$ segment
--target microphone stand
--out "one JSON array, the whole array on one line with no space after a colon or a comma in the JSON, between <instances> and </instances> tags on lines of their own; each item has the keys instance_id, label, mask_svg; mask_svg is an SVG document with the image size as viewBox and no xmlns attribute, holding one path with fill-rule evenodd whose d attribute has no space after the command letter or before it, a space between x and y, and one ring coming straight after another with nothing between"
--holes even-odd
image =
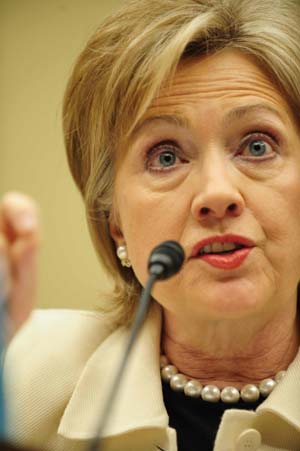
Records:
<instances>
[{"instance_id":1,"label":"microphone stand","mask_svg":"<svg viewBox=\"0 0 300 451\"><path fill-rule=\"evenodd\" d=\"M182 265L184 258L184 253L179 243L172 241L167 241L162 243L153 250L150 256L148 264L148 268L150 275L141 296L140 301L133 323L124 354L119 366L106 402L104 406L104 413L97 428L95 437L88 448L89 451L101 451L103 446L101 438L113 406L120 384L121 379L134 343L146 315L149 309L151 298L151 291L154 284L157 279L166 279L178 272ZM2 275L0 272L0 451L26 451L26 448L20 448L1 440L1 430L5 441L5 406L2 380L3 372L3 358L5 350L5 326L8 320L6 313L7 302L3 290Z\"/></svg>"},{"instance_id":2,"label":"microphone stand","mask_svg":"<svg viewBox=\"0 0 300 451\"><path fill-rule=\"evenodd\" d=\"M140 301L133 323L130 334L124 354L119 366L106 402L104 406L104 413L96 431L95 437L88 448L88 451L102 451L103 446L102 441L103 431L106 425L113 406L114 401L121 382L121 377L127 364L129 355L131 351L136 338L149 308L151 297L151 292L153 285L157 279L163 280L168 278L177 273L180 269L184 260L184 252L179 243L171 240L162 243L154 248L150 256L148 263L148 270L150 275L141 296Z\"/></svg>"},{"instance_id":3,"label":"microphone stand","mask_svg":"<svg viewBox=\"0 0 300 451\"><path fill-rule=\"evenodd\" d=\"M151 291L154 283L158 277L156 274L151 274L142 293L139 306L135 316L131 331L124 354L117 371L108 397L104 407L104 414L100 422L96 432L96 436L89 447L89 451L101 451L102 447L102 443L101 439L103 431L104 430L110 415L120 384L121 377L125 368L136 337L147 313L149 309L151 297Z\"/></svg>"}]
</instances>

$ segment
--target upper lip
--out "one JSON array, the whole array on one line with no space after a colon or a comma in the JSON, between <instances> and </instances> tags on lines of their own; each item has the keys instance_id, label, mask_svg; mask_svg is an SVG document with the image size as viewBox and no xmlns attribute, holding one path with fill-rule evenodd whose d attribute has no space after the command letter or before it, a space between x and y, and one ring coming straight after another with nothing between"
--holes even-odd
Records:
<instances>
[{"instance_id":1,"label":"upper lip","mask_svg":"<svg viewBox=\"0 0 300 451\"><path fill-rule=\"evenodd\" d=\"M191 257L195 257L198 256L200 249L204 247L206 245L211 244L217 242L235 243L247 247L254 247L255 243L250 239L240 235L232 234L228 234L224 235L220 235L208 237L195 244L192 250Z\"/></svg>"}]
</instances>

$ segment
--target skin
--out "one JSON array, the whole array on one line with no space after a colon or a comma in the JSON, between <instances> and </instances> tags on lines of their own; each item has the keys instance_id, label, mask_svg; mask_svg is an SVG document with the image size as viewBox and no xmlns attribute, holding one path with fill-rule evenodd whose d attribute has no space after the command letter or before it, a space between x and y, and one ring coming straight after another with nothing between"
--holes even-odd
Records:
<instances>
[{"instance_id":1,"label":"skin","mask_svg":"<svg viewBox=\"0 0 300 451\"><path fill-rule=\"evenodd\" d=\"M278 370L286 369L295 356L299 346L297 310L297 287L300 277L300 139L296 123L288 104L277 88L254 60L236 50L227 49L210 56L181 63L171 85L163 87L150 107L119 162L116 177L114 205L117 221L111 221L111 234L117 245L126 243L133 269L140 282L144 285L147 278L147 259L153 247L167 239L178 240L185 250L186 260L182 270L175 276L167 281L157 283L153 295L163 310L162 348L171 361L182 373L206 383L216 384L221 388L229 384L241 388L245 383L256 382L275 375ZM255 246L241 266L233 270L215 268L200 259L191 258L192 249L201 239L229 233L239 234L253 240ZM258 142L263 155L253 154L253 145Z\"/></svg>"},{"instance_id":2,"label":"skin","mask_svg":"<svg viewBox=\"0 0 300 451\"><path fill-rule=\"evenodd\" d=\"M24 323L30 314L32 309L35 305L37 292L37 280L38 258L41 243L40 222L39 218L40 216L39 208L34 199L27 195L16 191L9 191L0 200L0 293L1 299L6 301L6 309L9 319L6 323L5 338L8 342Z\"/></svg>"}]
</instances>

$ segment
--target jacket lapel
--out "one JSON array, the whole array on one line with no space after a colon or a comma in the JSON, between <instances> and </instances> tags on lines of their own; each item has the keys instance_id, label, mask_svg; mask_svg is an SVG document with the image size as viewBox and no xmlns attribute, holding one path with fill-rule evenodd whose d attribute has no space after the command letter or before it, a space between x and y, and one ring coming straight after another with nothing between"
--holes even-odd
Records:
<instances>
[{"instance_id":1,"label":"jacket lapel","mask_svg":"<svg viewBox=\"0 0 300 451\"><path fill-rule=\"evenodd\" d=\"M160 335L161 325L161 314L160 307L154 303L141 330L137 341L132 351L116 400L112 413L103 436L110 437L143 428L168 428L168 416L163 402L159 364ZM128 338L129 332L128 328L121 328L114 331L97 349L88 361L76 385L59 425L58 433L66 438L82 440L90 439L97 436L97 427L103 412L103 408Z\"/></svg>"},{"instance_id":2,"label":"jacket lapel","mask_svg":"<svg viewBox=\"0 0 300 451\"><path fill-rule=\"evenodd\" d=\"M256 409L257 413L262 414L267 412L272 413L284 420L289 424L293 426L300 432L300 402L298 395L300 392L300 348L293 362L290 365L284 378L276 388L262 404Z\"/></svg>"}]
</instances>

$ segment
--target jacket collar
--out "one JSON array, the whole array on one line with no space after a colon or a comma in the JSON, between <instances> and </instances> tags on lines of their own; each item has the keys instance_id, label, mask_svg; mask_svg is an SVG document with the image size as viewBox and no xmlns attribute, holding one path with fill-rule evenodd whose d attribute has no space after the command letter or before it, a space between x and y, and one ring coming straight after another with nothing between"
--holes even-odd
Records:
<instances>
[{"instance_id":1,"label":"jacket collar","mask_svg":"<svg viewBox=\"0 0 300 451\"><path fill-rule=\"evenodd\" d=\"M154 302L143 325L138 338L132 350L126 370L117 395L112 414L113 421L108 421L103 437L118 435L135 429L146 428L168 428L168 416L163 401L159 364L160 348L161 313L160 307ZM130 332L128 328L121 327L106 338L89 359L76 385L59 425L58 433L66 438L86 440L95 437L104 404L123 353ZM144 396L149 389L151 396Z\"/></svg>"},{"instance_id":2,"label":"jacket collar","mask_svg":"<svg viewBox=\"0 0 300 451\"><path fill-rule=\"evenodd\" d=\"M108 423L103 436L107 437L117 435L141 428L168 428L168 416L163 401L159 364L161 320L161 307L154 302L133 349L120 387L112 414L113 420ZM114 331L97 349L88 361L78 381L60 422L58 433L66 438L86 440L95 437L104 404L128 339L129 329L124 327ZM256 410L259 415L266 413L272 413L299 430L300 420L300 403L295 401L295 396L299 396L300 390L300 350L288 369L286 375L280 384ZM145 396L145 391L149 391L152 396Z\"/></svg>"},{"instance_id":3,"label":"jacket collar","mask_svg":"<svg viewBox=\"0 0 300 451\"><path fill-rule=\"evenodd\" d=\"M285 377L269 396L256 410L258 414L273 413L286 422L300 431L300 403L298 399L300 392L300 348L293 362L292 361L287 370Z\"/></svg>"}]
</instances>

